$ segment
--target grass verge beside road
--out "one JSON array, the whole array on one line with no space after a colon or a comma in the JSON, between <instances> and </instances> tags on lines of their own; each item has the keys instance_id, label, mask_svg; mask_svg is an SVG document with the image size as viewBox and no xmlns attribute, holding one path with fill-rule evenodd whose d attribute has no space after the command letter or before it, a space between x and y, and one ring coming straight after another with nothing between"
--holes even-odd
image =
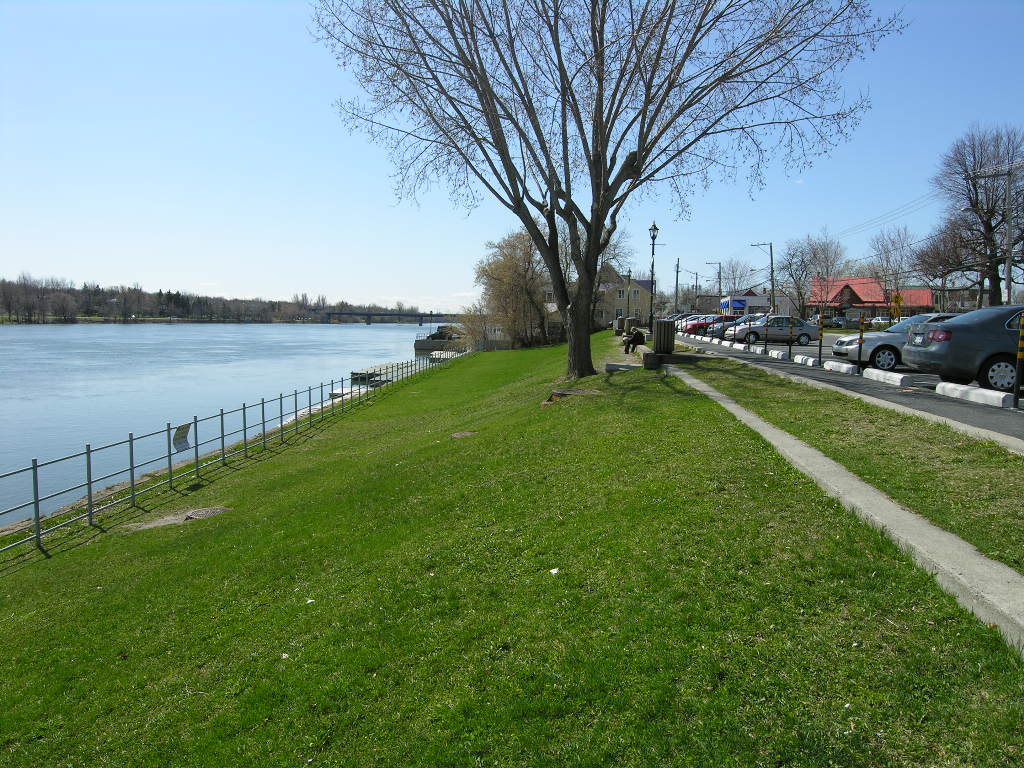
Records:
<instances>
[{"instance_id":1,"label":"grass verge beside road","mask_svg":"<svg viewBox=\"0 0 1024 768\"><path fill-rule=\"evenodd\" d=\"M976 546L983 553L1024 573L1024 457L1010 452L996 444L972 438L945 425L888 410L854 398L790 381L733 361L709 357L685 369L776 426L806 442L907 507ZM744 472L741 465L730 467L729 471Z\"/></svg>"},{"instance_id":2,"label":"grass verge beside road","mask_svg":"<svg viewBox=\"0 0 1024 768\"><path fill-rule=\"evenodd\" d=\"M153 518L180 509L224 505L231 511L189 524L101 536L51 559L23 564L0 579L1 678L0 763L15 765L529 765L758 765L1015 766L1024 754L1024 662L995 633L962 610L888 541L831 500L728 413L677 380L640 370L581 380L571 386L603 391L540 407L564 369L565 349L480 354L400 388L290 449L222 474L194 492L156 495L144 503Z\"/></svg>"}]
</instances>

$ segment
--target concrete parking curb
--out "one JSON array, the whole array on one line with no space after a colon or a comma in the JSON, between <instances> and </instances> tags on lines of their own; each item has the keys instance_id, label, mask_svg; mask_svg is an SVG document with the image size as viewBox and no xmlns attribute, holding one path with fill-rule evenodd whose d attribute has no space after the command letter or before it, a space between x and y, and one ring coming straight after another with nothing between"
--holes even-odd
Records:
<instances>
[{"instance_id":1,"label":"concrete parking curb","mask_svg":"<svg viewBox=\"0 0 1024 768\"><path fill-rule=\"evenodd\" d=\"M846 363L839 361L830 360L824 362L823 368L826 370L849 375L858 375L860 372L859 366L850 363Z\"/></svg>"},{"instance_id":2,"label":"concrete parking curb","mask_svg":"<svg viewBox=\"0 0 1024 768\"><path fill-rule=\"evenodd\" d=\"M910 386L914 377L910 375L901 374L869 367L864 369L862 375L865 378L900 387Z\"/></svg>"},{"instance_id":3,"label":"concrete parking curb","mask_svg":"<svg viewBox=\"0 0 1024 768\"><path fill-rule=\"evenodd\" d=\"M936 385L936 393L942 395L1003 408L1011 408L1013 404L1013 393L1005 393L973 386L943 382Z\"/></svg>"},{"instance_id":4,"label":"concrete parking curb","mask_svg":"<svg viewBox=\"0 0 1024 768\"><path fill-rule=\"evenodd\" d=\"M839 464L800 440L770 424L705 383L674 367L666 366L667 371L729 410L736 418L758 433L798 470L809 477L828 495L836 499L866 522L882 530L919 565L932 574L941 586L956 599L959 604L987 623L996 625L1010 644L1019 650L1024 649L1024 576L1003 564L986 557L972 545L898 504Z\"/></svg>"},{"instance_id":5,"label":"concrete parking curb","mask_svg":"<svg viewBox=\"0 0 1024 768\"><path fill-rule=\"evenodd\" d=\"M820 365L819 359L815 356L799 355L794 355L793 362L797 364L805 365L814 367Z\"/></svg>"},{"instance_id":6,"label":"concrete parking curb","mask_svg":"<svg viewBox=\"0 0 1024 768\"><path fill-rule=\"evenodd\" d=\"M936 414L916 409L869 395L852 391L824 382L765 366L759 361L753 361L735 357L727 357L737 363L751 367L768 374L797 383L845 395L879 407L899 413L913 416L937 423L943 424L957 431L977 439L995 442L1011 452L1024 455L1024 440L1008 435L968 424Z\"/></svg>"},{"instance_id":7,"label":"concrete parking curb","mask_svg":"<svg viewBox=\"0 0 1024 768\"><path fill-rule=\"evenodd\" d=\"M770 350L768 354L771 357L781 360L789 360L789 354L780 350Z\"/></svg>"}]
</instances>

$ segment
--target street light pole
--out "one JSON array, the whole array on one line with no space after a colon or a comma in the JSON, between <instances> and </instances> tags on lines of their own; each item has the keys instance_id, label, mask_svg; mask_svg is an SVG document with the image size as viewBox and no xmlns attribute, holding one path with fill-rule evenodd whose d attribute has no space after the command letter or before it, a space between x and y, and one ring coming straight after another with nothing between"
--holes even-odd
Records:
<instances>
[{"instance_id":1,"label":"street light pole","mask_svg":"<svg viewBox=\"0 0 1024 768\"><path fill-rule=\"evenodd\" d=\"M627 273L626 305L626 309L625 316L626 318L630 317L629 308L630 295L631 281L631 268Z\"/></svg>"},{"instance_id":2,"label":"street light pole","mask_svg":"<svg viewBox=\"0 0 1024 768\"><path fill-rule=\"evenodd\" d=\"M656 286L655 277L655 244L659 231L656 223L652 221L652 225L649 229L651 240L651 293L649 317L648 329L653 333L653 309Z\"/></svg>"}]
</instances>

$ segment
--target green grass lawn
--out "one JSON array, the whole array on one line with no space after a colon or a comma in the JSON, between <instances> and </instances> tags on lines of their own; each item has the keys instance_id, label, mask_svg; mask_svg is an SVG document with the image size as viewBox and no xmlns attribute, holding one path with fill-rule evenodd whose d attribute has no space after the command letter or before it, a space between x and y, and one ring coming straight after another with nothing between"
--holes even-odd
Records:
<instances>
[{"instance_id":1,"label":"green grass lawn","mask_svg":"<svg viewBox=\"0 0 1024 768\"><path fill-rule=\"evenodd\" d=\"M786 380L733 361L709 357L685 369L764 418L820 450L902 504L978 547L983 553L1024 573L1024 457L1010 452L998 444L977 439L940 424L872 405L851 397Z\"/></svg>"},{"instance_id":2,"label":"green grass lawn","mask_svg":"<svg viewBox=\"0 0 1024 768\"><path fill-rule=\"evenodd\" d=\"M1024 757L1024 662L995 632L965 613L895 547L828 498L724 410L672 378L644 370L592 377L572 385L604 391L539 407L564 369L564 348L476 355L412 381L286 448L231 467L195 489L147 498L145 517L222 504L232 511L183 525L132 531L123 523L88 539L64 541L50 560L23 555L0 574L1 691L0 763L11 765L524 766L608 765L1017 766Z\"/></svg>"}]
</instances>

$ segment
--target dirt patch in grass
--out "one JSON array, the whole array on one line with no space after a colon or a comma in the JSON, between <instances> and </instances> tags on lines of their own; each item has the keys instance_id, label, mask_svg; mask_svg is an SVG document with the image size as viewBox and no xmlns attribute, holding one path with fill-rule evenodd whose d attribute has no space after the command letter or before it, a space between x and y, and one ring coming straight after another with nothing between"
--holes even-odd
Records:
<instances>
[{"instance_id":1,"label":"dirt patch in grass","mask_svg":"<svg viewBox=\"0 0 1024 768\"><path fill-rule=\"evenodd\" d=\"M218 506L194 509L163 516L132 525L129 530L143 530L172 525L179 525L194 520L205 519L229 511L227 507Z\"/></svg>"}]
</instances>

